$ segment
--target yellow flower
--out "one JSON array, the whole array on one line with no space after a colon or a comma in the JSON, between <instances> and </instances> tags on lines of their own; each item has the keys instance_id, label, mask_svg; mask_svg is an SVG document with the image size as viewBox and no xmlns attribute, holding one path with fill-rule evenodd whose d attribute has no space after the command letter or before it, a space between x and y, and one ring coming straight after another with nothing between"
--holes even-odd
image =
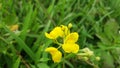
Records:
<instances>
[{"instance_id":1,"label":"yellow flower","mask_svg":"<svg viewBox=\"0 0 120 68\"><path fill-rule=\"evenodd\" d=\"M63 50L67 53L77 53L79 49L79 45L74 43L73 44L69 43L65 44L62 45Z\"/></svg>"},{"instance_id":2,"label":"yellow flower","mask_svg":"<svg viewBox=\"0 0 120 68\"><path fill-rule=\"evenodd\" d=\"M18 29L19 26L17 24L15 25L10 26L10 30L13 31L19 30Z\"/></svg>"},{"instance_id":3,"label":"yellow flower","mask_svg":"<svg viewBox=\"0 0 120 68\"><path fill-rule=\"evenodd\" d=\"M52 60L55 62L60 62L62 57L62 54L57 48L53 47L48 47L50 48L46 48L45 51L50 53L52 56Z\"/></svg>"},{"instance_id":4,"label":"yellow flower","mask_svg":"<svg viewBox=\"0 0 120 68\"><path fill-rule=\"evenodd\" d=\"M55 39L59 37L63 37L63 32L61 28L62 27L56 27L49 33L45 33L45 36L50 39Z\"/></svg>"},{"instance_id":5,"label":"yellow flower","mask_svg":"<svg viewBox=\"0 0 120 68\"><path fill-rule=\"evenodd\" d=\"M63 50L67 53L77 53L79 49L79 45L74 42L77 42L79 36L78 33L74 32L75 33L70 33L66 38L63 45L62 46Z\"/></svg>"}]
</instances>

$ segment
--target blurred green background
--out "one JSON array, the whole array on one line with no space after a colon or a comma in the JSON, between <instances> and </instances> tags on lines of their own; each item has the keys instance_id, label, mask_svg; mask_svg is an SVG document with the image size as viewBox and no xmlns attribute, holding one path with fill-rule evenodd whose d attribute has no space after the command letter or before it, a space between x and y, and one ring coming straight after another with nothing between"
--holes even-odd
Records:
<instances>
[{"instance_id":1,"label":"blurred green background","mask_svg":"<svg viewBox=\"0 0 120 68\"><path fill-rule=\"evenodd\" d=\"M120 68L120 0L0 0L0 68L63 68L61 63L58 64L51 61L50 56L43 50L47 47L53 45L52 40L47 39L44 34L45 32L49 32L51 30L56 26L63 25L67 25L70 23L74 24L71 30L71 31L75 31L79 33L80 37L77 43L80 45L80 49L87 47L94 51L96 55L101 56L101 61L100 59L99 63L94 62L98 64L99 68ZM93 68L92 66L86 63L79 60L75 60L73 61L67 61L66 63L66 67L64 68ZM19 26L18 33L11 32L9 28L6 27L14 25L16 24L20 25Z\"/></svg>"}]
</instances>

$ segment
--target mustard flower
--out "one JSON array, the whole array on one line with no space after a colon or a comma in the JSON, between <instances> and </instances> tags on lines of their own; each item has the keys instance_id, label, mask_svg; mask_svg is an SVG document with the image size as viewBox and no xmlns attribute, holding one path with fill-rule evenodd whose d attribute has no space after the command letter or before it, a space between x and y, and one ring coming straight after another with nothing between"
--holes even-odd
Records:
<instances>
[{"instance_id":1,"label":"mustard flower","mask_svg":"<svg viewBox=\"0 0 120 68\"><path fill-rule=\"evenodd\" d=\"M50 53L52 56L52 60L55 62L60 62L62 57L62 54L57 48L53 47L48 47L50 48L46 48L45 51Z\"/></svg>"},{"instance_id":2,"label":"mustard flower","mask_svg":"<svg viewBox=\"0 0 120 68\"><path fill-rule=\"evenodd\" d=\"M59 37L63 37L63 32L61 28L62 27L56 27L49 33L45 33L45 36L50 39L55 39Z\"/></svg>"},{"instance_id":3,"label":"mustard flower","mask_svg":"<svg viewBox=\"0 0 120 68\"><path fill-rule=\"evenodd\" d=\"M64 41L64 44L62 46L63 50L67 53L77 53L79 50L79 45L74 42L77 42L79 36L78 33L74 32L75 33L71 33L68 35L67 36Z\"/></svg>"}]
</instances>

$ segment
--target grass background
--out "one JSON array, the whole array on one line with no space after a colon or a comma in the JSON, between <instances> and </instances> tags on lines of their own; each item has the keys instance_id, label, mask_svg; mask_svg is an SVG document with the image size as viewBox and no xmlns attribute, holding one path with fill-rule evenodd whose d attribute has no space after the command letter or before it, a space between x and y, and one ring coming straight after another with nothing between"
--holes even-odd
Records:
<instances>
[{"instance_id":1,"label":"grass background","mask_svg":"<svg viewBox=\"0 0 120 68\"><path fill-rule=\"evenodd\" d=\"M120 35L119 31L120 27L120 0L0 0L0 68L62 68L62 64L56 64L51 61L49 56L48 55L44 50L46 47L54 45L51 40L47 39L44 35L45 32L49 32L51 30L56 26L63 24L63 25L67 25L68 23L72 23L73 25L71 31L75 31L79 33L80 37L79 38L78 44L80 45L80 49L85 48L83 47L88 47L94 51L96 55L100 56L101 60L98 64L100 68L120 68ZM70 62L70 61L66 62L66 68L86 68L90 67L90 65L86 63L75 60L74 62ZM6 27L9 26L13 25L18 23L19 27L20 34L18 35L10 31L11 30ZM93 68L92 65L91 68Z\"/></svg>"}]
</instances>

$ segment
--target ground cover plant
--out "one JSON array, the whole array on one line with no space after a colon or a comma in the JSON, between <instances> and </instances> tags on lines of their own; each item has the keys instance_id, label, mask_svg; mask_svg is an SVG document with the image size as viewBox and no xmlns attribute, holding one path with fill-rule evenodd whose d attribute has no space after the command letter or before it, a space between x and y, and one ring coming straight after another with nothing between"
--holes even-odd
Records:
<instances>
[{"instance_id":1,"label":"ground cover plant","mask_svg":"<svg viewBox=\"0 0 120 68\"><path fill-rule=\"evenodd\" d=\"M120 68L120 14L120 0L0 0L0 68Z\"/></svg>"}]
</instances>

